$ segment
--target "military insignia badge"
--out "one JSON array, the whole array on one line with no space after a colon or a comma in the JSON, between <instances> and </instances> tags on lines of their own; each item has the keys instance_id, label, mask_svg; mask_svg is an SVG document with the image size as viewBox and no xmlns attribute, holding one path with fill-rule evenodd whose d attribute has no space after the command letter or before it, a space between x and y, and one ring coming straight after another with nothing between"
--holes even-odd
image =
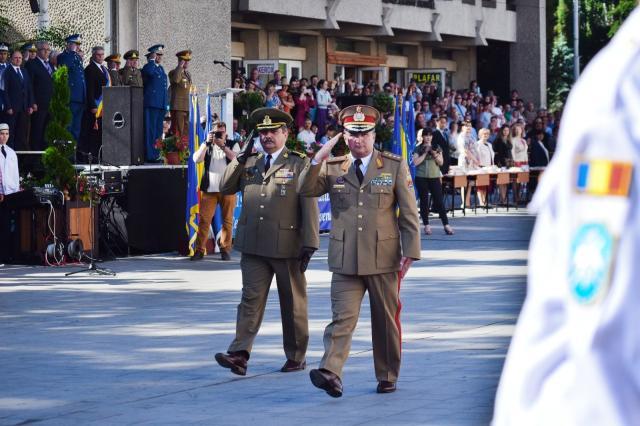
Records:
<instances>
[{"instance_id":1,"label":"military insignia badge","mask_svg":"<svg viewBox=\"0 0 640 426\"><path fill-rule=\"evenodd\" d=\"M269 115L265 115L263 119L262 125L267 125L267 126L272 124L272 121Z\"/></svg>"},{"instance_id":2,"label":"military insignia badge","mask_svg":"<svg viewBox=\"0 0 640 426\"><path fill-rule=\"evenodd\" d=\"M353 120L357 122L361 122L365 120L365 115L362 111L362 107L358 106L353 116Z\"/></svg>"},{"instance_id":3,"label":"military insignia badge","mask_svg":"<svg viewBox=\"0 0 640 426\"><path fill-rule=\"evenodd\" d=\"M603 223L592 222L581 225L576 231L572 240L570 254L569 278L570 290L575 301L582 305L588 305L600 301L606 293L611 272L611 267L614 251L614 237Z\"/></svg>"},{"instance_id":4,"label":"military insignia badge","mask_svg":"<svg viewBox=\"0 0 640 426\"><path fill-rule=\"evenodd\" d=\"M340 176L336 178L336 183L339 184L344 184L345 180L343 176Z\"/></svg>"},{"instance_id":5,"label":"military insignia badge","mask_svg":"<svg viewBox=\"0 0 640 426\"><path fill-rule=\"evenodd\" d=\"M575 174L575 191L580 194L596 196L616 196L627 197L629 193L632 178L633 164L629 162L615 161L597 158L599 159L582 160L576 161Z\"/></svg>"}]
</instances>

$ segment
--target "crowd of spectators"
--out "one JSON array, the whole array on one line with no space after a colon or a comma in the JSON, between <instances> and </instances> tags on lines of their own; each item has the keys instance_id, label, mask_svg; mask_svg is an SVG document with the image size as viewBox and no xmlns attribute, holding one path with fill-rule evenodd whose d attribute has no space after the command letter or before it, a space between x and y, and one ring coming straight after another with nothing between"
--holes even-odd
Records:
<instances>
[{"instance_id":1,"label":"crowd of spectators","mask_svg":"<svg viewBox=\"0 0 640 426\"><path fill-rule=\"evenodd\" d=\"M254 68L246 82L239 78L235 79L235 87L261 94L265 106L281 109L294 117L294 133L309 153L316 150L327 140L327 133L334 134L338 127L337 114L346 102L367 104L367 97L385 94L393 99L400 93L406 101L413 103L415 118L415 133L418 141L423 130L428 128L434 131L438 128L438 119L444 117L442 133L448 141L444 160L447 166L442 173L447 173L450 166L458 166L464 171L494 165L501 167L523 166L540 167L546 166L553 155L558 128L560 112L550 112L543 108L536 108L534 103L521 98L517 90L513 90L508 99L501 99L491 90L483 92L476 81L472 81L467 88L455 90L446 86L442 92L434 83L421 85L412 80L405 88L392 81L386 83L381 87L375 80L363 85L351 80L324 80L315 75L308 78L285 78L278 70L266 84L261 81L258 71ZM393 131L394 112L392 107L390 111L383 112L381 126ZM379 141L379 149L388 148L392 141Z\"/></svg>"}]
</instances>

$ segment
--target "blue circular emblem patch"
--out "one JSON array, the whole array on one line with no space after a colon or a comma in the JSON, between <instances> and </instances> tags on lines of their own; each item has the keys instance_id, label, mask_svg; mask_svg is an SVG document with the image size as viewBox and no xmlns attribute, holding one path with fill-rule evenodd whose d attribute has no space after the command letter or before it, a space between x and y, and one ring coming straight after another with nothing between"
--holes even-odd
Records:
<instances>
[{"instance_id":1,"label":"blue circular emblem patch","mask_svg":"<svg viewBox=\"0 0 640 426\"><path fill-rule=\"evenodd\" d=\"M608 280L613 248L613 237L606 227L599 223L590 223L580 226L577 230L571 244L569 276L572 296L581 304L588 304L593 302L605 291Z\"/></svg>"},{"instance_id":2,"label":"blue circular emblem patch","mask_svg":"<svg viewBox=\"0 0 640 426\"><path fill-rule=\"evenodd\" d=\"M340 176L336 178L336 183L341 184L343 184L345 181L344 177Z\"/></svg>"}]
</instances>

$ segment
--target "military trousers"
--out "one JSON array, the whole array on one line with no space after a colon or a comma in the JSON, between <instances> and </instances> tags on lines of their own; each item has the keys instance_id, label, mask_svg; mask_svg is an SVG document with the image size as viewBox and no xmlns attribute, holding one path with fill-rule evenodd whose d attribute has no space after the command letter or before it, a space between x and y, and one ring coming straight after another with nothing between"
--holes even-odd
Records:
<instances>
[{"instance_id":1,"label":"military trousers","mask_svg":"<svg viewBox=\"0 0 640 426\"><path fill-rule=\"evenodd\" d=\"M72 114L72 120L68 127L69 132L70 132L77 142L79 142L81 133L82 121L84 115L85 105L84 103L74 102L70 102L69 106Z\"/></svg>"},{"instance_id":2,"label":"military trousers","mask_svg":"<svg viewBox=\"0 0 640 426\"><path fill-rule=\"evenodd\" d=\"M304 274L300 272L300 261L294 258L284 259L265 257L243 253L240 262L243 284L241 301L237 310L236 335L228 350L229 352L244 351L251 353L253 343L262 322L270 286L275 274L280 304L284 351L287 358L300 363L305 358L309 337L306 287L307 283Z\"/></svg>"},{"instance_id":3,"label":"military trousers","mask_svg":"<svg viewBox=\"0 0 640 426\"><path fill-rule=\"evenodd\" d=\"M189 122L188 111L171 110L171 127L174 134L180 137L187 135L188 137L189 126Z\"/></svg>"},{"instance_id":4,"label":"military trousers","mask_svg":"<svg viewBox=\"0 0 640 426\"><path fill-rule=\"evenodd\" d=\"M159 157L160 153L158 149L155 148L155 143L157 139L161 137L163 128L163 122L166 110L160 108L144 107L144 127L145 135L146 161L156 161Z\"/></svg>"},{"instance_id":5,"label":"military trousers","mask_svg":"<svg viewBox=\"0 0 640 426\"><path fill-rule=\"evenodd\" d=\"M353 334L359 317L361 305L365 292L369 292L371 314L372 339L375 373L378 381L396 382L399 375L401 359L401 337L400 314L401 306L399 296L400 285L397 272L381 274L358 276L333 273L331 285L332 322L325 328L324 341L325 352L319 367L328 370L342 378L342 371L349 354Z\"/></svg>"}]
</instances>

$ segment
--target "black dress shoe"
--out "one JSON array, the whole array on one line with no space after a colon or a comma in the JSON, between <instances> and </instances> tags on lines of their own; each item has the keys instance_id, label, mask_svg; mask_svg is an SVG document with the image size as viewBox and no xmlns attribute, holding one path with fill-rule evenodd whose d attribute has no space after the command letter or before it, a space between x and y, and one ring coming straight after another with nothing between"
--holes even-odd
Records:
<instances>
[{"instance_id":1,"label":"black dress shoe","mask_svg":"<svg viewBox=\"0 0 640 426\"><path fill-rule=\"evenodd\" d=\"M196 251L193 256L190 257L191 262L192 261L195 261L202 260L204 256L204 253L201 251Z\"/></svg>"},{"instance_id":2,"label":"black dress shoe","mask_svg":"<svg viewBox=\"0 0 640 426\"><path fill-rule=\"evenodd\" d=\"M396 383L394 382L384 381L380 381L378 384L376 392L379 393L391 393L396 391Z\"/></svg>"},{"instance_id":3,"label":"black dress shoe","mask_svg":"<svg viewBox=\"0 0 640 426\"><path fill-rule=\"evenodd\" d=\"M333 373L327 370L323 369L312 369L310 372L310 377L313 384L315 386L326 391L327 394L335 398L341 397L343 390L341 381L339 377Z\"/></svg>"},{"instance_id":4,"label":"black dress shoe","mask_svg":"<svg viewBox=\"0 0 640 426\"><path fill-rule=\"evenodd\" d=\"M231 259L229 252L224 250L221 250L221 260L226 261L230 261Z\"/></svg>"},{"instance_id":5,"label":"black dress shoe","mask_svg":"<svg viewBox=\"0 0 640 426\"><path fill-rule=\"evenodd\" d=\"M248 357L241 352L223 354L225 353L216 353L215 358L219 365L226 368L229 368L233 374L241 375L242 376L246 375Z\"/></svg>"},{"instance_id":6,"label":"black dress shoe","mask_svg":"<svg viewBox=\"0 0 640 426\"><path fill-rule=\"evenodd\" d=\"M302 362L298 362L291 360L287 360L286 362L281 369L281 372L291 372L304 370L306 367L306 360L300 361Z\"/></svg>"}]
</instances>

